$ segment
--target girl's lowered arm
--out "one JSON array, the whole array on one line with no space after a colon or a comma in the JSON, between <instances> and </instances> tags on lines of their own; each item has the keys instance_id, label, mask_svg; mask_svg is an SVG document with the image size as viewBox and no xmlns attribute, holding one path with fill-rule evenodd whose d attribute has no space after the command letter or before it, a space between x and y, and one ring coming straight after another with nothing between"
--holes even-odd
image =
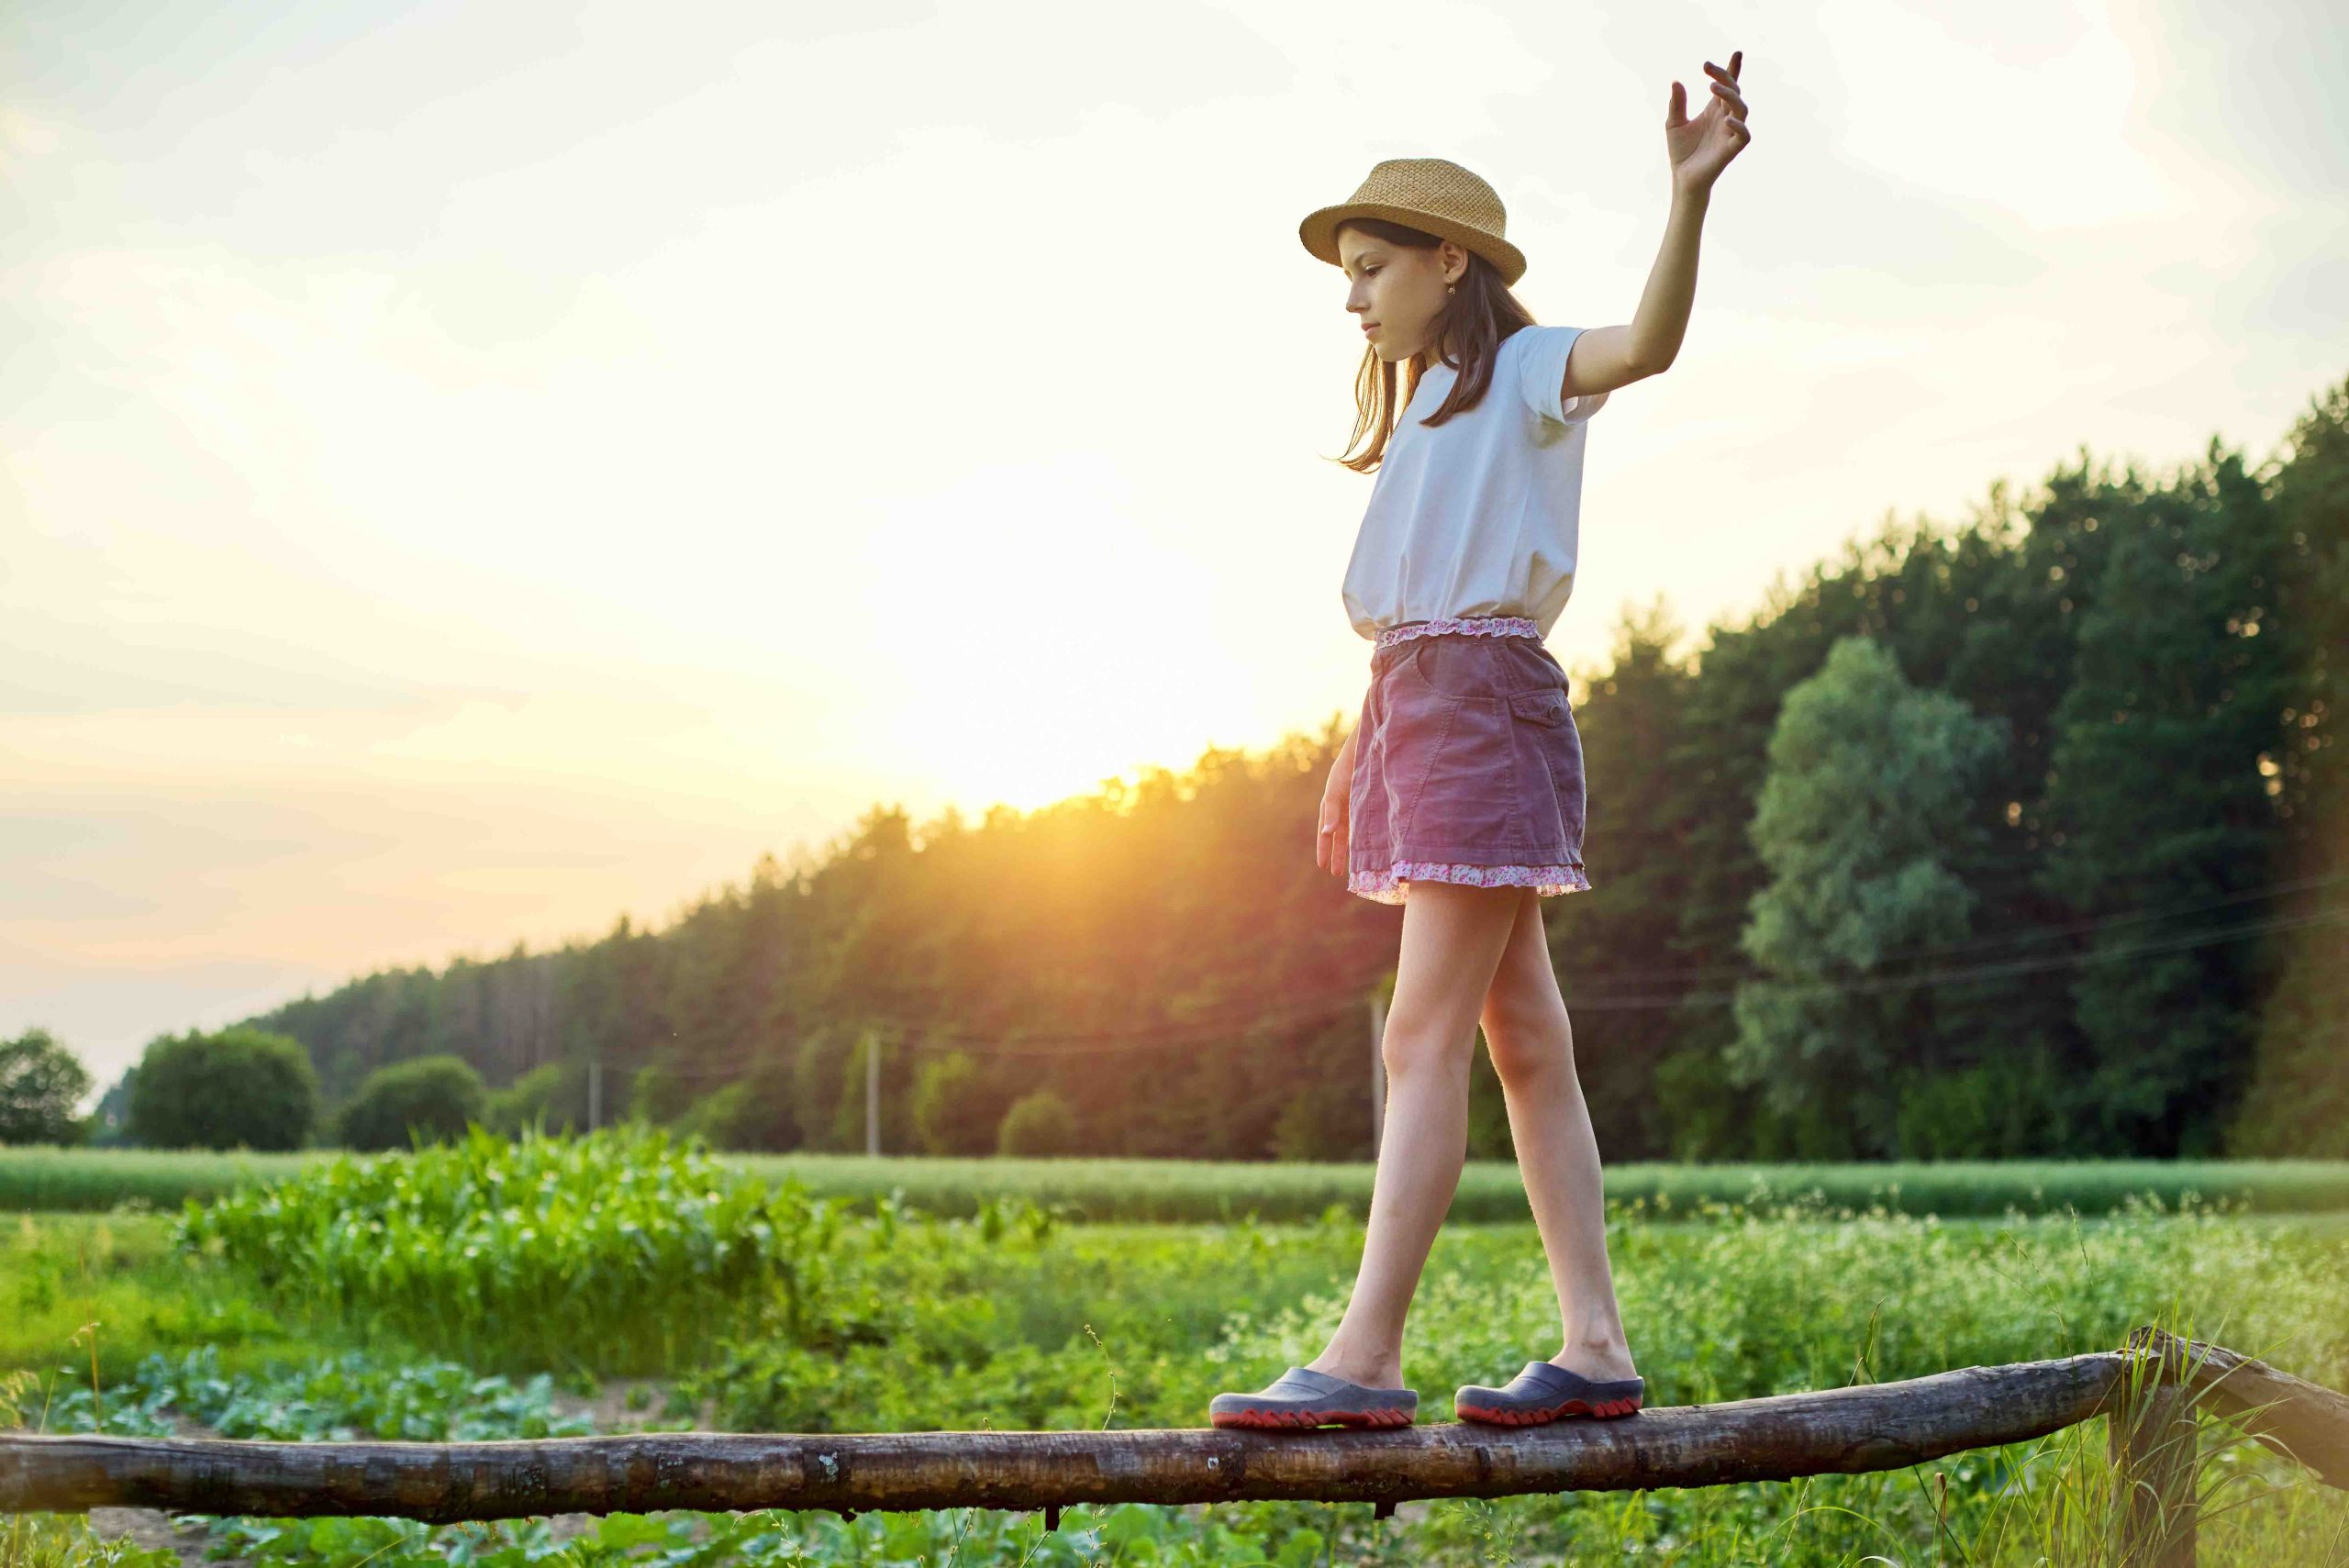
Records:
<instances>
[{"instance_id":1,"label":"girl's lowered arm","mask_svg":"<svg viewBox=\"0 0 2349 1568\"><path fill-rule=\"evenodd\" d=\"M1586 329L1574 340L1565 369L1562 394L1566 398L1606 392L1666 370L1674 361L1686 333L1697 275L1699 238L1713 183L1731 160L1751 140L1744 101L1737 83L1742 51L1735 51L1726 71L1706 61L1713 94L1702 114L1690 120L1685 114L1685 91L1674 81L1665 128L1672 169L1672 201L1662 245L1631 322Z\"/></svg>"}]
</instances>

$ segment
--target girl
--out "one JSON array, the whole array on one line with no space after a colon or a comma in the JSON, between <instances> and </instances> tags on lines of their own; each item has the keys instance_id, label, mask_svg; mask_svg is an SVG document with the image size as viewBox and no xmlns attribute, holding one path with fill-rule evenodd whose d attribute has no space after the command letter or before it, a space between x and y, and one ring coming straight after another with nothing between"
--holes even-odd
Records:
<instances>
[{"instance_id":1,"label":"girl","mask_svg":"<svg viewBox=\"0 0 2349 1568\"><path fill-rule=\"evenodd\" d=\"M1665 127L1674 195L1660 253L1631 323L1591 329L1536 325L1509 293L1527 261L1503 237L1504 206L1486 181L1438 158L1381 161L1347 204L1317 209L1299 227L1306 250L1348 274L1347 303L1371 346L1358 380L1357 439L1375 423L1373 446L1348 466L1378 471L1343 584L1354 629L1375 643L1361 721L1334 762L1321 807L1317 860L1360 896L1405 906L1395 993L1382 1048L1390 1087L1364 1258L1352 1300L1323 1353L1257 1392L1217 1394L1209 1408L1216 1427L1400 1427L1414 1421L1418 1394L1402 1383L1401 1345L1406 1312L1465 1159L1468 1067L1481 1021L1563 1316L1564 1348L1499 1387L1463 1385L1453 1405L1460 1418L1521 1427L1572 1414L1615 1417L1640 1409L1645 1388L1628 1351L1605 1247L1600 1163L1537 899L1589 888L1581 859L1585 803L1582 754L1562 668L1542 644L1573 589L1586 423L1615 389L1670 366L1687 328L1701 225L1714 181L1749 139L1738 51L1725 70L1706 61L1712 98L1691 120L1681 83L1672 83ZM1390 416L1398 361L1413 370L1401 416Z\"/></svg>"}]
</instances>

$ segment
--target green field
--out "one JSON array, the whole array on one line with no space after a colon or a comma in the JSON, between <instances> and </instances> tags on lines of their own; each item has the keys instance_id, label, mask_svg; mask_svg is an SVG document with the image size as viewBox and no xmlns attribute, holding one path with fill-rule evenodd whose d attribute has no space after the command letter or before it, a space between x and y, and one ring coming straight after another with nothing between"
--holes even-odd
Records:
<instances>
[{"instance_id":1,"label":"green field","mask_svg":"<svg viewBox=\"0 0 2349 1568\"><path fill-rule=\"evenodd\" d=\"M49 1429L169 1430L176 1421L242 1437L524 1435L655 1425L752 1430L1083 1429L1204 1425L1206 1400L1316 1355L1342 1308L1363 1239L1344 1204L1305 1223L1070 1223L1023 1195L980 1203L968 1217L923 1213L911 1199L928 1171L903 1169L907 1200L863 1211L653 1145L602 1141L518 1155L481 1145L384 1166L328 1162L265 1199L258 1189L189 1215L32 1213L0 1225L0 1367L15 1368L24 1424ZM1711 1402L2117 1347L2135 1324L2158 1321L2342 1388L2349 1376L2349 1216L2260 1214L2209 1202L2122 1199L2109 1212L1965 1217L1634 1200L1610 1205L1609 1246L1630 1337L1653 1406ZM1052 1535L1035 1515L956 1509L899 1516L772 1513L569 1521L571 1559L841 1562L1641 1562L1816 1564L2091 1563L2106 1469L2100 1420L2042 1440L1873 1475L1713 1488L1416 1503L1375 1524L1364 1504L1070 1508ZM1440 1236L1412 1313L1404 1366L1426 1420L1447 1420L1456 1383L1494 1380L1557 1348L1557 1308L1530 1223L1453 1223ZM2349 1563L2349 1504L2220 1425L2205 1421L2203 1563ZM208 1526L219 1549L253 1563L540 1562L562 1551L552 1527L245 1520ZM43 1519L13 1560L98 1561L102 1548L68 1520ZM886 1173L841 1162L841 1192L880 1190ZM1241 1192L1230 1169L1197 1173L1198 1191Z\"/></svg>"},{"instance_id":2,"label":"green field","mask_svg":"<svg viewBox=\"0 0 2349 1568\"><path fill-rule=\"evenodd\" d=\"M1627 1163L1606 1168L1609 1197L1690 1209L1709 1202L1758 1209L1789 1207L1997 1218L2008 1213L2110 1215L2131 1198L2154 1198L2172 1208L2189 1199L2241 1206L2254 1213L2349 1213L2349 1162L2051 1162L1745 1165ZM1071 1159L961 1159L796 1153L785 1155L718 1155L723 1164L770 1179L794 1175L812 1192L865 1205L896 1190L909 1208L968 1217L986 1196L1024 1198L1085 1221L1188 1222L1318 1220L1333 1204L1357 1218L1367 1216L1372 1165ZM247 1185L278 1180L340 1156L335 1150L269 1154L0 1147L0 1210L102 1211L129 1202L173 1209L190 1197L204 1202ZM1522 1187L1513 1162L1483 1161L1467 1163L1450 1218L1471 1224L1530 1221Z\"/></svg>"}]
</instances>

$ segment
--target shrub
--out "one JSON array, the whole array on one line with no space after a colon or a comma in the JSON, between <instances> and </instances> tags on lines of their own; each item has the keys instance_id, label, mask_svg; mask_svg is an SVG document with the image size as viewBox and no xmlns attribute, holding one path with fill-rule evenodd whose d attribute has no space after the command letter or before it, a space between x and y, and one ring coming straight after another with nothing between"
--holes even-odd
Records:
<instances>
[{"instance_id":1,"label":"shrub","mask_svg":"<svg viewBox=\"0 0 2349 1568\"><path fill-rule=\"evenodd\" d=\"M1745 1154L1743 1102L1748 1095L1729 1084L1717 1051L1698 1048L1677 1051L1661 1060L1654 1075L1655 1094L1674 1161L1700 1162L1729 1160Z\"/></svg>"},{"instance_id":2,"label":"shrub","mask_svg":"<svg viewBox=\"0 0 2349 1568\"><path fill-rule=\"evenodd\" d=\"M85 1140L89 1122L77 1115L78 1102L95 1082L78 1059L45 1029L34 1028L12 1040L0 1040L0 1143L77 1144Z\"/></svg>"},{"instance_id":3,"label":"shrub","mask_svg":"<svg viewBox=\"0 0 2349 1568\"><path fill-rule=\"evenodd\" d=\"M759 1116L748 1084L739 1082L728 1084L694 1102L671 1126L680 1137L700 1137L716 1149L735 1150L756 1146L751 1140Z\"/></svg>"},{"instance_id":4,"label":"shrub","mask_svg":"<svg viewBox=\"0 0 2349 1568\"><path fill-rule=\"evenodd\" d=\"M160 1037L149 1044L137 1069L129 1112L130 1141L155 1148L295 1150L306 1143L317 1117L317 1079L304 1046L291 1038L239 1025L216 1033Z\"/></svg>"},{"instance_id":5,"label":"shrub","mask_svg":"<svg viewBox=\"0 0 2349 1568\"><path fill-rule=\"evenodd\" d=\"M536 1126L546 1131L569 1131L584 1124L584 1090L575 1068L567 1072L563 1063L549 1062L520 1075L507 1087L487 1091L484 1101L483 1124L493 1131L509 1138L518 1138L526 1128Z\"/></svg>"},{"instance_id":6,"label":"shrub","mask_svg":"<svg viewBox=\"0 0 2349 1568\"><path fill-rule=\"evenodd\" d=\"M1076 1152L1078 1144L1075 1117L1066 1101L1052 1090L1039 1090L1016 1102L1005 1116L998 1135L998 1153L1008 1157L1063 1155Z\"/></svg>"},{"instance_id":7,"label":"shrub","mask_svg":"<svg viewBox=\"0 0 2349 1568\"><path fill-rule=\"evenodd\" d=\"M583 1137L502 1139L476 1126L460 1141L404 1155L339 1156L271 1186L241 1189L208 1205L186 1204L173 1233L179 1247L226 1260L293 1304L364 1324L382 1323L480 1366L588 1366L606 1373L657 1372L706 1348L710 1336L773 1307L769 1329L801 1342L823 1343L852 1331L836 1315L872 1296L870 1287L846 1288L846 1307L834 1305L834 1277L861 1251L842 1212L790 1177L772 1189L660 1129L626 1124Z\"/></svg>"},{"instance_id":8,"label":"shrub","mask_svg":"<svg viewBox=\"0 0 2349 1568\"><path fill-rule=\"evenodd\" d=\"M2043 1048L2015 1044L1996 1062L1938 1073L1909 1073L1900 1076L1897 1118L1898 1155L1902 1160L2017 1159L2060 1146L2060 1130L2043 1126L2047 1108L2060 1105L2063 1088L2055 1064Z\"/></svg>"},{"instance_id":9,"label":"shrub","mask_svg":"<svg viewBox=\"0 0 2349 1568\"><path fill-rule=\"evenodd\" d=\"M975 1155L986 1153L987 1104L978 1063L969 1053L959 1050L931 1059L921 1067L914 1092L913 1112L918 1140L923 1151L934 1155Z\"/></svg>"},{"instance_id":10,"label":"shrub","mask_svg":"<svg viewBox=\"0 0 2349 1568\"><path fill-rule=\"evenodd\" d=\"M628 1075L626 1098L621 1116L614 1118L611 1112L615 1074L605 1074L605 1118L608 1120L622 1119L654 1125L666 1125L687 1112L693 1103L693 1084L670 1062L655 1061Z\"/></svg>"},{"instance_id":11,"label":"shrub","mask_svg":"<svg viewBox=\"0 0 2349 1568\"><path fill-rule=\"evenodd\" d=\"M464 1136L468 1124L483 1120L485 1089L477 1069L459 1056L443 1053L388 1064L369 1074L339 1116L339 1139L345 1147L360 1151L406 1149L417 1140L438 1143Z\"/></svg>"}]
</instances>

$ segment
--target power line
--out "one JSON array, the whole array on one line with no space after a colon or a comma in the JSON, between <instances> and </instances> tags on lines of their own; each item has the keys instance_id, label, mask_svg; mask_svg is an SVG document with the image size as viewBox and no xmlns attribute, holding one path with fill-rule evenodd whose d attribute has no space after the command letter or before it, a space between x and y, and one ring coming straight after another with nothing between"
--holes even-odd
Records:
<instances>
[{"instance_id":1,"label":"power line","mask_svg":"<svg viewBox=\"0 0 2349 1568\"><path fill-rule=\"evenodd\" d=\"M1364 1006L1372 991L1365 985L1300 998L1251 1011L1230 1020L1218 1018L1157 1024L1130 1030L1017 1037L907 1023L858 1013L852 1021L889 1037L894 1044L918 1051L975 1048L989 1055L1049 1057L1094 1055L1136 1048L1210 1043L1264 1029L1315 1020ZM659 1068L677 1075L729 1075L763 1061L752 1056Z\"/></svg>"},{"instance_id":2,"label":"power line","mask_svg":"<svg viewBox=\"0 0 2349 1568\"><path fill-rule=\"evenodd\" d=\"M1189 1018L1165 1020L1128 1029L1079 1030L1026 1035L1010 1041L1001 1033L861 1010L855 1015L859 1022L922 1042L914 1049L944 1049L960 1043L1042 1056L1063 1045L1085 1055L1094 1045L1176 1043L1211 1040L1230 1032L1325 1016L1361 1001L1367 988L1349 986L1301 996L1292 994L1264 1001L1243 998L1222 1001ZM2259 898L2349 882L2349 873L2276 884L2216 899L2131 910L2050 926L1889 950L1880 962L1974 951L2099 932L2171 917L2202 913ZM1611 989L1635 984L1710 978L1736 982L1784 979L1754 964L1623 970L1575 978L1573 1005L1590 1010L1633 1010L1725 999L1689 992L1624 997L1609 995ZM1997 975L2103 960L2096 955L2066 953L2051 960L1965 971L1880 975L1872 984L1878 990L1938 980L1946 973ZM2104 958L2165 950L2157 947L2111 950ZM1831 989L1868 989L1871 983L1855 981Z\"/></svg>"},{"instance_id":3,"label":"power line","mask_svg":"<svg viewBox=\"0 0 2349 1568\"><path fill-rule=\"evenodd\" d=\"M2171 917L2201 913L2250 901L2349 882L2349 872L2303 878L2246 890L2217 899L2137 909L1999 933L1990 933L1890 950L1884 957L1890 960L1992 950L2000 947L2091 933ZM1762 973L1750 963L1616 971L1590 978L1591 983L1603 985L1628 980L1668 980L1741 979L1755 977Z\"/></svg>"},{"instance_id":4,"label":"power line","mask_svg":"<svg viewBox=\"0 0 2349 1568\"><path fill-rule=\"evenodd\" d=\"M1916 987L1951 985L2113 962L2161 952L2183 951L2305 926L2349 923L2349 910L2328 908L2299 915L2266 917L2234 927L2224 927L2129 946L2029 958L1958 969L1871 976L1845 981L1809 982L1757 971L1747 977L1752 983L1771 984L1813 995L1864 995ZM1735 1000L1735 991L1678 993L1651 997L1570 999L1569 1007L1590 1012L1728 1004Z\"/></svg>"},{"instance_id":5,"label":"power line","mask_svg":"<svg viewBox=\"0 0 2349 1568\"><path fill-rule=\"evenodd\" d=\"M1043 1032L1008 1040L1003 1034L860 1011L856 1018L914 1042L912 1050L941 1050L963 1046L1007 1055L1097 1054L1112 1047L1207 1042L1239 1032L1330 1016L1364 1001L1368 985L1350 984L1331 991L1270 999L1225 998L1184 1018L1163 1020L1130 1029ZM2095 933L2158 919L2206 912L2257 899L2349 883L2349 872L2278 882L2213 899L2126 910L2051 925L1893 949L1882 955L1882 962L1982 951ZM1573 1006L1587 1011L1634 1010L1723 1004L1731 994L1672 990L1664 995L1621 994L1627 987L1712 980L1733 984L1778 978L1750 963L1634 968L1572 977ZM756 1061L739 1058L683 1063L663 1069L681 1076L731 1076ZM1829 989L1857 991L1946 981L1948 974L1927 973L1827 984ZM2060 962L1954 972L1957 978L1997 977L2098 959L2066 955ZM2105 955L2113 958L2157 949L2132 949ZM2232 940L2224 931L2211 940Z\"/></svg>"},{"instance_id":6,"label":"power line","mask_svg":"<svg viewBox=\"0 0 2349 1568\"><path fill-rule=\"evenodd\" d=\"M1870 995L1915 987L1942 988L2199 948L2306 926L2349 923L2349 910L2328 908L2304 914L2264 917L2248 922L2115 948L2072 952L1944 970L1809 982L1757 972L1748 978L1815 995ZM1233 1038L1234 1025L1195 1023L1115 1034L1018 1040L868 1021L901 1048L917 1052L967 1049L981 1056L1071 1059L1120 1054L1158 1046L1223 1041ZM1677 992L1646 997L1568 998L1570 1012L1639 1011L1732 1004L1738 994L1734 991ZM1329 1017L1364 1003L1368 991L1355 991L1260 1013L1238 1032ZM761 1062L759 1058L737 1057L659 1069L680 1077L732 1077Z\"/></svg>"}]
</instances>

